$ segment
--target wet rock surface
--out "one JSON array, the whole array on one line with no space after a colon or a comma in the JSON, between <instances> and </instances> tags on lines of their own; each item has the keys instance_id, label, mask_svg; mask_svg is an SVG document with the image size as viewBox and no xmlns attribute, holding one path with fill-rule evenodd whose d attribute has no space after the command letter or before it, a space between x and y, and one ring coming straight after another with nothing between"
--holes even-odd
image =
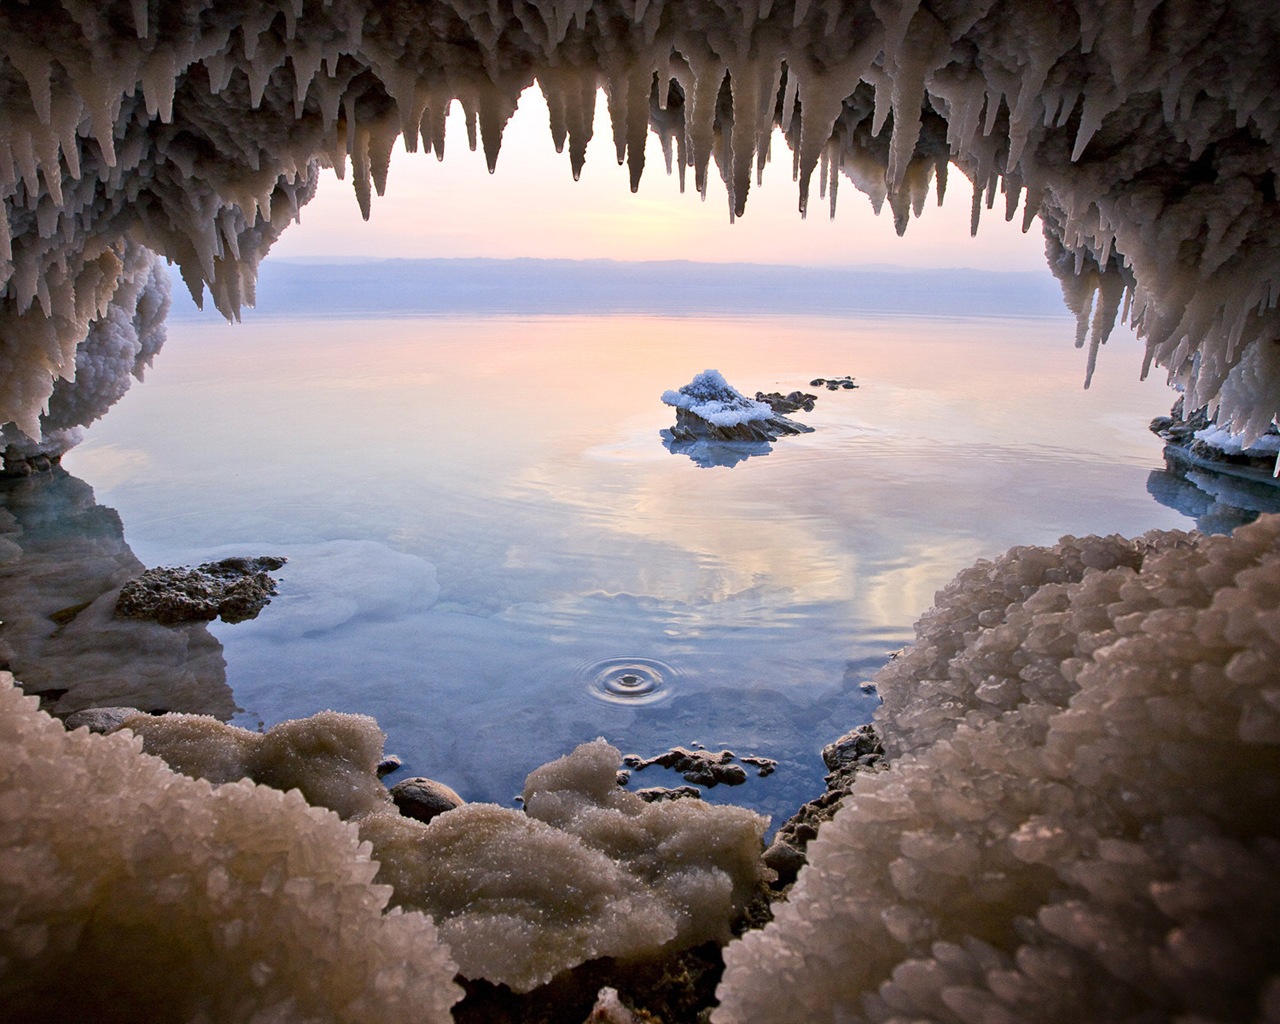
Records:
<instances>
[{"instance_id":1,"label":"wet rock surface","mask_svg":"<svg viewBox=\"0 0 1280 1024\"><path fill-rule=\"evenodd\" d=\"M114 611L119 617L154 621L165 625L220 618L229 624L254 619L277 592L276 582L268 573L282 567L287 559L271 556L255 558L234 557L200 565L194 569L183 567L165 567L149 569L123 585Z\"/></svg>"},{"instance_id":2,"label":"wet rock surface","mask_svg":"<svg viewBox=\"0 0 1280 1024\"><path fill-rule=\"evenodd\" d=\"M681 786L672 788L660 787L653 787L637 790L636 794L644 800L651 803L681 799L701 799L701 793L695 786Z\"/></svg>"},{"instance_id":3,"label":"wet rock surface","mask_svg":"<svg viewBox=\"0 0 1280 1024\"><path fill-rule=\"evenodd\" d=\"M784 395L780 392L756 392L755 400L766 404L776 413L785 415L799 411L811 412L817 399L816 395L806 393L796 390Z\"/></svg>"},{"instance_id":4,"label":"wet rock surface","mask_svg":"<svg viewBox=\"0 0 1280 1024\"><path fill-rule=\"evenodd\" d=\"M63 722L68 731L83 727L88 728L91 733L104 734L112 732L128 719L145 712L135 707L116 706L88 708L70 714Z\"/></svg>"},{"instance_id":5,"label":"wet rock surface","mask_svg":"<svg viewBox=\"0 0 1280 1024\"><path fill-rule=\"evenodd\" d=\"M461 806L466 802L453 789L444 784L426 777L414 777L398 783L390 789L391 798L402 815L424 822L428 822L446 812Z\"/></svg>"},{"instance_id":6,"label":"wet rock surface","mask_svg":"<svg viewBox=\"0 0 1280 1024\"><path fill-rule=\"evenodd\" d=\"M747 782L748 774L741 764L734 763L736 756L731 750L710 751L677 746L654 757L646 759L634 754L627 754L623 760L626 767L636 772L655 766L675 770L688 782L710 788L720 784L736 786ZM755 756L744 756L737 760L757 768L759 777L769 776L776 769L777 763L774 759ZM665 799L665 797L646 797L646 799Z\"/></svg>"},{"instance_id":7,"label":"wet rock surface","mask_svg":"<svg viewBox=\"0 0 1280 1024\"><path fill-rule=\"evenodd\" d=\"M1271 432L1262 436L1258 442L1272 442L1269 448L1261 444L1255 448L1244 448L1239 445L1239 437L1216 429L1217 425L1204 407L1185 415L1183 397L1178 397L1169 415L1153 418L1148 428L1166 442L1166 460L1175 463L1184 463L1196 468L1221 471L1266 483L1274 480L1277 462L1276 445L1276 425L1272 424ZM1229 440L1237 443L1223 447Z\"/></svg>"},{"instance_id":8,"label":"wet rock surface","mask_svg":"<svg viewBox=\"0 0 1280 1024\"><path fill-rule=\"evenodd\" d=\"M651 758L645 759L633 754L624 756L624 763L636 772L655 766L674 770L690 782L710 788L722 783L731 786L740 785L746 781L747 773L740 765L732 763L735 755L729 750L714 752L677 747Z\"/></svg>"},{"instance_id":9,"label":"wet rock surface","mask_svg":"<svg viewBox=\"0 0 1280 1024\"><path fill-rule=\"evenodd\" d=\"M854 377L845 374L845 376L832 378L816 378L810 381L810 386L817 387L826 387L828 391L847 390L852 390L859 387Z\"/></svg>"},{"instance_id":10,"label":"wet rock surface","mask_svg":"<svg viewBox=\"0 0 1280 1024\"><path fill-rule=\"evenodd\" d=\"M774 884L776 889L784 889L790 885L806 862L806 849L809 842L816 837L822 824L831 819L859 775L865 772L885 770L888 766L880 737L873 725L867 724L855 728L824 748L821 754L829 773L825 778L827 789L821 795L805 804L778 829L773 842L765 852L764 861L778 876Z\"/></svg>"}]
</instances>

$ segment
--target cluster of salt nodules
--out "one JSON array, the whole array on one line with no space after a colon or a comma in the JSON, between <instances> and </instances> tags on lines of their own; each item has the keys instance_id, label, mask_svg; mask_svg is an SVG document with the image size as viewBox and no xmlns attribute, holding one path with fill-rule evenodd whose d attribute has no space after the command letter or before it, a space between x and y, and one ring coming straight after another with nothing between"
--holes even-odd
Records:
<instances>
[{"instance_id":1,"label":"cluster of salt nodules","mask_svg":"<svg viewBox=\"0 0 1280 1024\"><path fill-rule=\"evenodd\" d=\"M881 671L875 682L885 701L877 716L892 767L885 773L859 776L841 808L808 847L808 866L772 924L728 948L716 1022L932 1020L951 1022L1280 1020L1280 952L1275 927L1280 901L1280 516L1273 515L1224 537L1156 531L1138 539L1066 537L1054 548L1022 547L961 572L918 624L916 644Z\"/></svg>"},{"instance_id":2,"label":"cluster of salt nodules","mask_svg":"<svg viewBox=\"0 0 1280 1024\"><path fill-rule=\"evenodd\" d=\"M1075 0L1049 8L1013 0L937 6L759 0L449 0L434 5L177 0L65 0L0 7L0 275L3 366L38 361L47 376L68 375L76 339L60 329L55 346L42 343L34 315L75 323L93 305L100 258L130 238L179 263L195 295L207 286L228 316L252 298L257 262L314 188L318 164L351 169L357 197L367 213L372 190L382 191L394 142L443 154L446 116L455 100L462 106L470 145L482 144L491 167L522 91L536 82L549 103L553 141L581 171L600 88L607 99L615 155L639 182L648 132L658 135L667 161L704 193L714 160L736 217L764 170L775 128L786 136L804 210L815 170L833 205L841 176L891 211L901 230L952 161L974 182L973 222L1002 195L1005 217L1045 214L1051 252L1068 278L1068 300L1098 345L1122 313L1148 341L1148 355L1187 387L1194 404L1220 403L1219 421L1253 438L1280 410L1280 357L1270 340L1280 333L1280 221L1273 182L1280 167L1280 10L1266 0L1235 0L1207 10L1186 0ZM0 416L30 425L48 394L48 385L7 397Z\"/></svg>"},{"instance_id":3,"label":"cluster of salt nodules","mask_svg":"<svg viewBox=\"0 0 1280 1024\"><path fill-rule=\"evenodd\" d=\"M14 687L11 675L0 672L0 999L6 1020L196 1020L229 1024L251 1020L364 1021L446 1024L461 991L454 983L455 966L427 915L387 909L391 889L374 881L379 866L355 828L300 795L242 780L216 786L175 773L160 760L141 753L141 740L127 733L96 736L84 728L69 732Z\"/></svg>"},{"instance_id":4,"label":"cluster of salt nodules","mask_svg":"<svg viewBox=\"0 0 1280 1024\"><path fill-rule=\"evenodd\" d=\"M711 806L696 800L654 805L616 785L621 752L600 739L530 773L524 791L524 810L469 803L424 822L401 815L377 775L384 735L367 716L323 712L309 718L285 722L259 734L196 715L133 716L121 723L175 771L223 786L244 778L281 790L298 790L311 805L327 808L356 823L380 867L375 881L392 886L391 905L430 913L461 974L529 991L568 969L599 957L650 958L712 940L723 942L766 874L761 858L766 819L744 808Z\"/></svg>"},{"instance_id":5,"label":"cluster of salt nodules","mask_svg":"<svg viewBox=\"0 0 1280 1024\"><path fill-rule=\"evenodd\" d=\"M667 390L661 397L662 402L676 409L676 423L668 432L672 440L679 442L694 442L699 440L760 442L776 440L779 436L811 432L811 428L774 412L772 406L766 402L748 398L731 386L717 370L708 369L696 375L692 381L676 390Z\"/></svg>"}]
</instances>

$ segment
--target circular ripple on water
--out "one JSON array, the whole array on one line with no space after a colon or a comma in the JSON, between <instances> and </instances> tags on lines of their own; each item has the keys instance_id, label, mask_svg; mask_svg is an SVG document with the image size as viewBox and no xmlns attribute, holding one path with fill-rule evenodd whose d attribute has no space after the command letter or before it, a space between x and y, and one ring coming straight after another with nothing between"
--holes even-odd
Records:
<instances>
[{"instance_id":1,"label":"circular ripple on water","mask_svg":"<svg viewBox=\"0 0 1280 1024\"><path fill-rule=\"evenodd\" d=\"M655 659L641 658L615 658L591 663L579 670L580 677L586 684L589 693L599 699L626 705L639 705L655 703L669 697L679 674L673 667Z\"/></svg>"}]
</instances>

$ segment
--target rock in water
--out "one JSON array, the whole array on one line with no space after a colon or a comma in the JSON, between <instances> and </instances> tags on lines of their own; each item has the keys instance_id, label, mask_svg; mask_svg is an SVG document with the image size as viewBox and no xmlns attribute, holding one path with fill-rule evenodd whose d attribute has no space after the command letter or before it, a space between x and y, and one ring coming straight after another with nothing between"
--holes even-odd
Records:
<instances>
[{"instance_id":1,"label":"rock in water","mask_svg":"<svg viewBox=\"0 0 1280 1024\"><path fill-rule=\"evenodd\" d=\"M465 801L447 785L425 777L414 777L400 782L390 789L391 797L402 815L427 823L439 815L463 805Z\"/></svg>"},{"instance_id":2,"label":"rock in water","mask_svg":"<svg viewBox=\"0 0 1280 1024\"><path fill-rule=\"evenodd\" d=\"M116 614L121 617L150 620L165 624L215 619L220 616L225 622L234 623L255 618L277 592L275 580L267 573L284 565L285 558L266 556L252 559L235 557L201 565L194 570L183 567L149 569L123 586L116 604Z\"/></svg>"},{"instance_id":3,"label":"rock in water","mask_svg":"<svg viewBox=\"0 0 1280 1024\"><path fill-rule=\"evenodd\" d=\"M677 409L676 425L668 431L672 440L682 442L701 440L730 441L772 441L781 436L812 432L812 428L777 414L767 402L749 399L727 383L718 370L708 369L677 391L668 390L662 396L662 402Z\"/></svg>"}]
</instances>

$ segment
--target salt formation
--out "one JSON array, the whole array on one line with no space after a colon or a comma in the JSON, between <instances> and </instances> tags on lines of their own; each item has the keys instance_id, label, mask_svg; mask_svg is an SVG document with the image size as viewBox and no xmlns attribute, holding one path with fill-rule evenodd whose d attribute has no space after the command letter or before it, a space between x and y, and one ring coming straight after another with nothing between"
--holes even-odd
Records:
<instances>
[{"instance_id":1,"label":"salt formation","mask_svg":"<svg viewBox=\"0 0 1280 1024\"><path fill-rule=\"evenodd\" d=\"M676 425L663 435L677 442L714 441L739 441L756 442L776 440L779 436L811 432L811 428L776 413L768 402L747 398L730 385L717 370L708 369L677 390L668 390L661 396L663 403L676 408Z\"/></svg>"},{"instance_id":2,"label":"salt formation","mask_svg":"<svg viewBox=\"0 0 1280 1024\"><path fill-rule=\"evenodd\" d=\"M463 804L423 822L400 814L376 774L384 735L367 716L326 713L279 724L262 735L196 715L136 716L121 725L141 735L147 751L164 759L174 770L221 785L244 777L282 790L299 789L307 801L356 821L381 867L376 879L393 887L392 905L430 912L462 974L529 991L563 971L600 957L645 958L676 951L710 940L728 941L732 925L767 874L760 859L767 820L749 810L687 801L654 805L616 786L619 751L600 739L534 771L526 781L523 812L490 804Z\"/></svg>"},{"instance_id":3,"label":"salt formation","mask_svg":"<svg viewBox=\"0 0 1280 1024\"><path fill-rule=\"evenodd\" d=\"M1248 441L1265 431L1280 408L1277 172L1280 168L1280 10L1266 0L1229 0L1207 10L1190 0L1073 0L1050 7L1007 0L928 7L915 2L760 0L446 0L432 5L181 0L163 5L144 0L0 6L0 289L0 415L34 440L55 378L73 376L75 348L114 290L121 254L137 244L178 263L194 295L208 290L228 317L252 299L257 263L313 191L319 165L351 168L357 199L367 214L372 193L383 189L394 141L444 152L446 116L455 100L462 106L469 142L496 163L505 124L524 89L536 82L549 103L552 139L577 175L585 159L598 88L607 96L614 152L639 183L647 133L659 136L667 163L705 195L712 163L725 186L730 216L742 215L750 188L760 183L775 127L787 138L802 211L809 207L815 174L833 209L842 176L891 212L900 231L920 212L932 182L942 196L952 162L973 182L973 223L1001 197L1005 217L1043 218L1052 260L1095 351L1119 316L1127 318L1147 341L1149 357Z\"/></svg>"},{"instance_id":4,"label":"salt formation","mask_svg":"<svg viewBox=\"0 0 1280 1024\"><path fill-rule=\"evenodd\" d=\"M160 760L140 754L141 742L125 733L98 737L83 729L68 733L15 689L9 673L0 672L0 990L6 1021L103 1020L195 1020L231 1024L252 1020L445 1024L461 992L453 982L455 967L429 919L415 912L384 912L390 889L372 882L378 867L353 827L293 794L243 781L216 787L172 773Z\"/></svg>"},{"instance_id":5,"label":"salt formation","mask_svg":"<svg viewBox=\"0 0 1280 1024\"><path fill-rule=\"evenodd\" d=\"M170 303L170 279L161 261L140 245L126 241L121 255L108 251L98 261L109 266L118 264L113 282L109 269L104 278L105 303L92 310L96 318L86 324L77 320L67 337L84 336L75 349L73 375L55 380L46 411L39 418L38 424L3 424L0 431L5 473L24 474L34 462L55 460L80 441L82 429L98 419L123 396L134 378L140 380L165 341L165 321ZM41 389L43 380L22 379L17 372L0 386L14 390ZM54 330L54 321L40 317L29 321L38 329Z\"/></svg>"},{"instance_id":6,"label":"salt formation","mask_svg":"<svg viewBox=\"0 0 1280 1024\"><path fill-rule=\"evenodd\" d=\"M728 948L716 1022L867 1021L1280 1020L1280 949L1274 925L1280 910L1280 834L1274 809L1280 793L1280 517L1272 516L1222 537L1156 531L1138 539L1065 537L1055 548L1020 548L961 572L917 625L917 642L875 678L885 702L877 717L893 767L857 778L850 796L808 849L809 863L773 923Z\"/></svg>"}]
</instances>

